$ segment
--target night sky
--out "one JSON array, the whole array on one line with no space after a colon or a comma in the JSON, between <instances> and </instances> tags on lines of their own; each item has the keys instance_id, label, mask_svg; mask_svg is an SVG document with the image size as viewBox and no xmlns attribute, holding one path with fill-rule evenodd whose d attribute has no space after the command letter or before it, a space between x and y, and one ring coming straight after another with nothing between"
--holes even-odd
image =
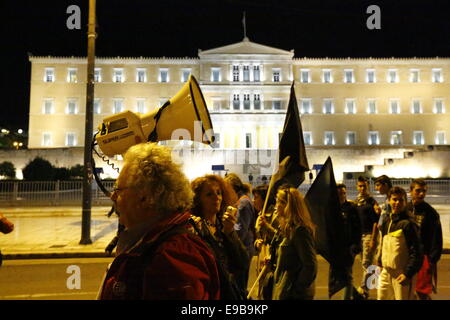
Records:
<instances>
[{"instance_id":1,"label":"night sky","mask_svg":"<svg viewBox=\"0 0 450 320\"><path fill-rule=\"evenodd\" d=\"M197 49L209 49L241 41L243 37L242 16L246 11L247 36L251 41L287 50L294 49L297 57L450 57L450 1L408 1L400 0L378 1L358 1L252 0L192 1L166 0L159 2L152 0L97 0L97 27L96 56L197 57ZM87 21L89 0L41 0L37 1L1 0L0 5L2 62L1 77L0 127L28 129L30 67L27 54L48 56L87 56ZM81 30L70 30L66 27L67 7L74 4L80 6L82 15ZM381 9L381 30L369 30L366 26L366 21L370 15L365 11L369 5L378 5Z\"/></svg>"}]
</instances>

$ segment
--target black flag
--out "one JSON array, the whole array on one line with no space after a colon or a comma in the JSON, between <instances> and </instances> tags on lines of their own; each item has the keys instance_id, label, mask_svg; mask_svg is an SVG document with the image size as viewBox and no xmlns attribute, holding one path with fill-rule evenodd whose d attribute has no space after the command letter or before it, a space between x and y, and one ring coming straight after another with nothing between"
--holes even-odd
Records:
<instances>
[{"instance_id":1,"label":"black flag","mask_svg":"<svg viewBox=\"0 0 450 320\"><path fill-rule=\"evenodd\" d=\"M347 285L350 275L348 271L353 259L350 253L350 249L345 245L344 230L344 222L341 212L331 158L329 156L306 195L305 198L308 204L313 222L316 226L316 251L327 260L330 265L328 292L330 297Z\"/></svg>"},{"instance_id":2,"label":"black flag","mask_svg":"<svg viewBox=\"0 0 450 320\"><path fill-rule=\"evenodd\" d=\"M286 182L296 188L305 180L305 172L309 171L309 167L306 155L301 122L293 83L291 87L291 91L283 129L279 144L279 159L280 167L277 172L273 176L270 183L273 185L272 192L276 192L277 188Z\"/></svg>"}]
</instances>

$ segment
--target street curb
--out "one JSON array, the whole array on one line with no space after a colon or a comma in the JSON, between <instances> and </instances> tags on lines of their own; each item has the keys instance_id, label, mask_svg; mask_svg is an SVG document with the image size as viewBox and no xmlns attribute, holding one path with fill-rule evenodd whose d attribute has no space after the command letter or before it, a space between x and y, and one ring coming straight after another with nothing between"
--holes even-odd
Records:
<instances>
[{"instance_id":1,"label":"street curb","mask_svg":"<svg viewBox=\"0 0 450 320\"><path fill-rule=\"evenodd\" d=\"M78 258L97 258L101 257L108 258L113 258L114 256L109 255L104 252L77 252L69 253L34 253L28 254L30 253L12 254L3 254L3 260L14 260L37 259L57 259Z\"/></svg>"},{"instance_id":2,"label":"street curb","mask_svg":"<svg viewBox=\"0 0 450 320\"><path fill-rule=\"evenodd\" d=\"M109 255L104 252L76 252L68 253L70 252L60 253L56 253L31 253L9 254L3 254L3 260L15 260L38 259L57 259L78 258L114 258L114 255ZM445 248L447 249L443 249L442 254L450 254L450 248Z\"/></svg>"}]
</instances>

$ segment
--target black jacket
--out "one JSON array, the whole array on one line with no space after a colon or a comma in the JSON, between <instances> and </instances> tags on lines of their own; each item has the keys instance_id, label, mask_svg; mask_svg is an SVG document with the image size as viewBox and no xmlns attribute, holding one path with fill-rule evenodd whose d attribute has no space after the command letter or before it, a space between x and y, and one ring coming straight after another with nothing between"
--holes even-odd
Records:
<instances>
[{"instance_id":1,"label":"black jacket","mask_svg":"<svg viewBox=\"0 0 450 320\"><path fill-rule=\"evenodd\" d=\"M419 231L417 226L410 218L410 216L407 211L405 211L399 214L390 214L386 221L381 227L381 231L383 238L388 232L391 233L401 229L403 231L408 249L409 256L407 264L405 270L405 274L408 278L412 278L420 269L422 265L423 261L423 253L422 246L420 240ZM381 258L383 253L381 252L379 259L379 264L382 265Z\"/></svg>"},{"instance_id":2,"label":"black jacket","mask_svg":"<svg viewBox=\"0 0 450 320\"><path fill-rule=\"evenodd\" d=\"M426 202L420 203L414 206L411 201L408 205L408 210L412 212L416 223L420 229L420 235L423 247L423 251L430 259L430 263L436 264L440 259L443 248L443 240L442 229L439 215L433 207Z\"/></svg>"},{"instance_id":3,"label":"black jacket","mask_svg":"<svg viewBox=\"0 0 450 320\"><path fill-rule=\"evenodd\" d=\"M343 217L344 227L345 240L345 244L349 247L353 254L358 254L361 250L361 239L362 235L361 224L359 216L356 208L356 204L349 201L345 201L341 206L341 212Z\"/></svg>"}]
</instances>

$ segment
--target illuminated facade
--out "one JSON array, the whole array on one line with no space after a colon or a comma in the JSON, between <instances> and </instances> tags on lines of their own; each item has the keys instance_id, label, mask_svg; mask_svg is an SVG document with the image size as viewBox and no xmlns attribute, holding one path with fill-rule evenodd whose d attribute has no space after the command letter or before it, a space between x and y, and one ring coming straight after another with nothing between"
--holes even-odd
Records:
<instances>
[{"instance_id":1,"label":"illuminated facade","mask_svg":"<svg viewBox=\"0 0 450 320\"><path fill-rule=\"evenodd\" d=\"M260 160L249 161L255 150L272 150L269 156L274 159L283 125L292 81L295 85L310 165L323 163L329 154L339 163L337 173L363 171L365 165L382 165L387 158L403 158L403 153L428 148L432 145L447 145L450 137L450 89L450 58L366 58L362 59L308 58L296 58L293 51L286 51L254 43L245 38L242 42L199 52L197 58L97 58L94 115L94 131L106 116L129 109L135 112L146 113L158 107L178 92L191 73L200 83L208 106L216 135L215 150L236 154L235 159L228 161L230 170L245 174L270 174L271 168L261 170ZM32 65L30 103L29 148L81 148L84 141L86 59L70 57L29 57ZM216 159L209 161L215 165L227 161ZM243 160L235 163L240 156Z\"/></svg>"}]
</instances>

